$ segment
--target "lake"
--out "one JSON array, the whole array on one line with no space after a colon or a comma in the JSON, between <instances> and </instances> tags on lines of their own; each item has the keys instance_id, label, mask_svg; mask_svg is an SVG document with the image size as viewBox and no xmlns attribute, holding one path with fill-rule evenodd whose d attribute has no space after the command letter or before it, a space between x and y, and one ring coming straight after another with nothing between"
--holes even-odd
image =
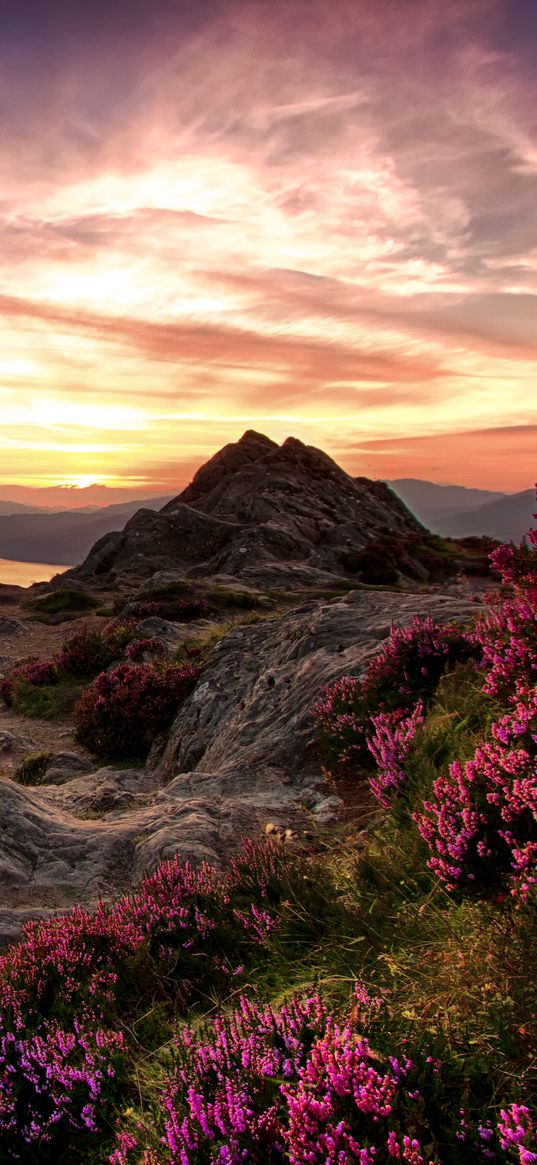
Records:
<instances>
[{"instance_id":1,"label":"lake","mask_svg":"<svg viewBox=\"0 0 537 1165\"><path fill-rule=\"evenodd\" d=\"M23 562L0 558L0 583L29 587L34 582L48 581L53 575L64 572L70 568L64 564L60 565L55 564Z\"/></svg>"}]
</instances>

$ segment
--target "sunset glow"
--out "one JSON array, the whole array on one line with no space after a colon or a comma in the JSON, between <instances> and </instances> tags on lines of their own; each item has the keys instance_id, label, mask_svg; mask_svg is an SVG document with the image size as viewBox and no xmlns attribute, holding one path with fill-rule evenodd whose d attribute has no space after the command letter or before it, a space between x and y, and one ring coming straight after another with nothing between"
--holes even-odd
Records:
<instances>
[{"instance_id":1,"label":"sunset glow","mask_svg":"<svg viewBox=\"0 0 537 1165\"><path fill-rule=\"evenodd\" d=\"M282 441L289 433L325 449L351 472L376 477L412 476L506 490L526 490L537 477L537 131L537 7L529 0L213 0L99 0L90 7L81 0L34 1L7 19L0 48L4 137L0 215L0 481L6 485L107 484L165 494L185 485L200 462L250 427Z\"/></svg>"}]
</instances>

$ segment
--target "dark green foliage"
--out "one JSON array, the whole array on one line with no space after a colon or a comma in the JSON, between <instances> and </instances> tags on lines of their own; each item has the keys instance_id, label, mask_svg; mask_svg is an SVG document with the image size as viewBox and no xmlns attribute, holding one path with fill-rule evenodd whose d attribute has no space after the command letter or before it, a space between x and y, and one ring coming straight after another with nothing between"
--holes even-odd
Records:
<instances>
[{"instance_id":1,"label":"dark green foliage","mask_svg":"<svg viewBox=\"0 0 537 1165\"><path fill-rule=\"evenodd\" d=\"M53 622L62 622L61 616L66 619L94 609L99 606L99 602L90 595L76 588L60 587L43 596L29 600L28 607L39 616L47 617L43 620L47 622L49 616Z\"/></svg>"},{"instance_id":2,"label":"dark green foliage","mask_svg":"<svg viewBox=\"0 0 537 1165\"><path fill-rule=\"evenodd\" d=\"M39 785L55 754L50 752L43 751L26 755L14 773L14 779L20 784L28 786Z\"/></svg>"}]
</instances>

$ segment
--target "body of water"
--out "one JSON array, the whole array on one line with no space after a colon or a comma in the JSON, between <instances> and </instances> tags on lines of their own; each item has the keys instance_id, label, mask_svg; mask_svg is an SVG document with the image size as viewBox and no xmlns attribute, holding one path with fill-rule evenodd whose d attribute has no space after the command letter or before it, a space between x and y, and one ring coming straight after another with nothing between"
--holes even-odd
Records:
<instances>
[{"instance_id":1,"label":"body of water","mask_svg":"<svg viewBox=\"0 0 537 1165\"><path fill-rule=\"evenodd\" d=\"M48 581L54 575L63 572L71 568L63 564L59 565L44 563L23 562L0 558L0 583L23 586L27 587L36 582Z\"/></svg>"}]
</instances>

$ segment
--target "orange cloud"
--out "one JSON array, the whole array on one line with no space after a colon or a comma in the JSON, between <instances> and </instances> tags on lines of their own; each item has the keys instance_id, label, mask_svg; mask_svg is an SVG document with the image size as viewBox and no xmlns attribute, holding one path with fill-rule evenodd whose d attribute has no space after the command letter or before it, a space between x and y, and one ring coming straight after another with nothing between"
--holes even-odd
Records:
<instances>
[{"instance_id":1,"label":"orange cloud","mask_svg":"<svg viewBox=\"0 0 537 1165\"><path fill-rule=\"evenodd\" d=\"M322 0L237 0L231 3L119 0L115 3L56 0L24 21L13 13L0 49L0 88L5 146L0 207L0 399L11 475L28 472L28 459L61 475L164 473L191 442L192 458L208 456L221 440L252 425L280 438L290 431L335 451L341 431L376 464L379 441L389 457L400 439L423 466L453 464L449 477L489 472L485 464L457 456L455 435L503 430L515 421L537 423L534 389L537 305L535 81L505 0L342 0L335 7ZM491 468L497 486L513 477L505 463ZM68 404L82 400L88 412L69 413ZM508 448L498 435L488 449ZM139 428L126 423L134 410ZM525 441L518 424L513 441Z\"/></svg>"}]
</instances>

